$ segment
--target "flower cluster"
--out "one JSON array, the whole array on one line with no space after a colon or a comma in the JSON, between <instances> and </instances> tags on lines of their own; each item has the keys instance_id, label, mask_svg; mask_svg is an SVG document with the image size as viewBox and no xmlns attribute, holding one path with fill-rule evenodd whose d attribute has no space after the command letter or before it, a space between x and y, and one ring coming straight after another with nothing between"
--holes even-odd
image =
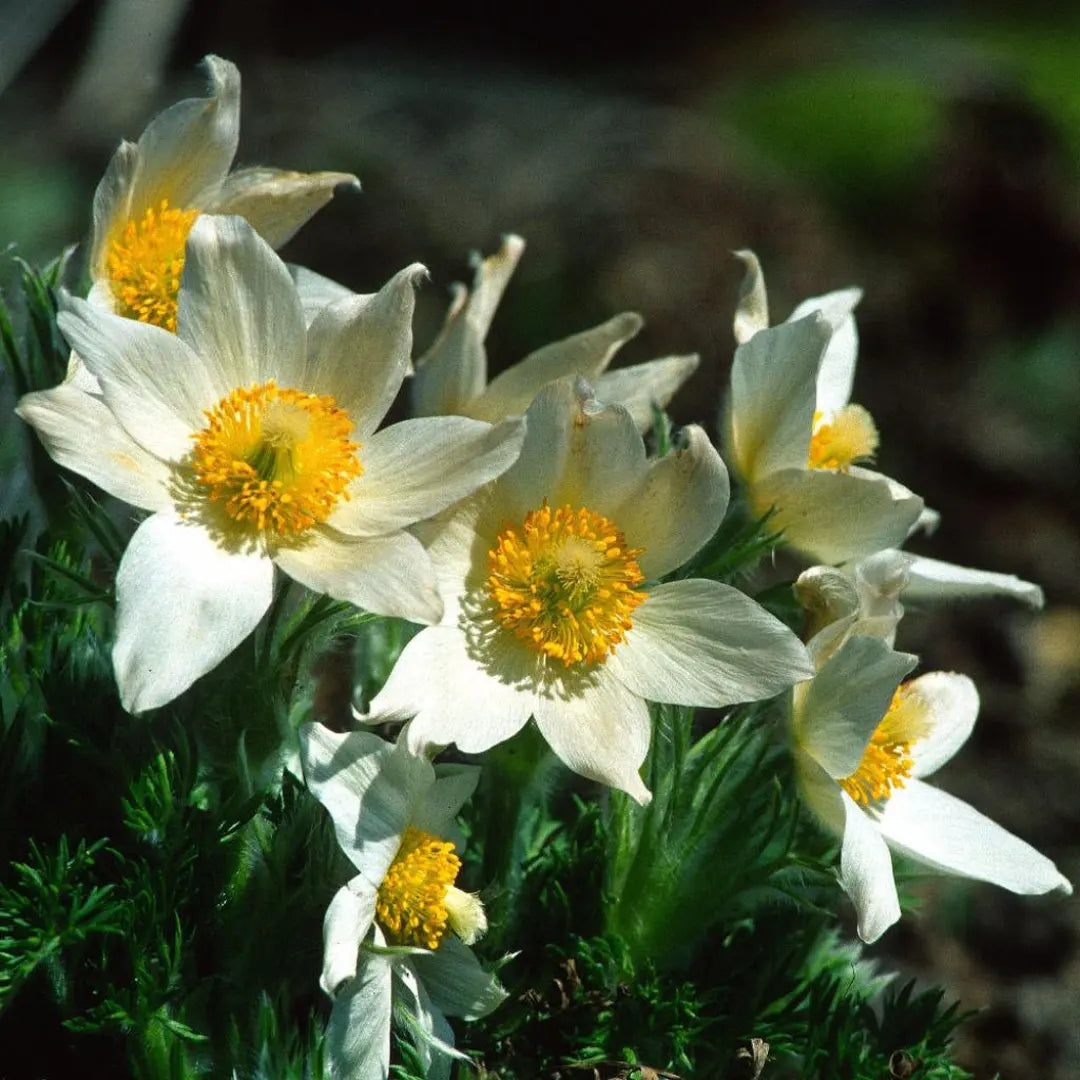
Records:
<instances>
[{"instance_id":1,"label":"flower cluster","mask_svg":"<svg viewBox=\"0 0 1080 1080\"><path fill-rule=\"evenodd\" d=\"M361 725L403 724L394 743L363 727L343 734L309 721L298 728L297 773L327 813L354 872L326 910L321 987L332 1000L327 1043L335 1076L387 1078L394 1017L409 1033L428 1076L446 1076L457 1051L447 1017L482 1018L507 995L470 949L488 927L483 901L459 885L464 844L456 820L484 766L437 759L443 750L482 756L531 724L564 767L647 805L652 795L642 775L654 730L650 703L716 709L783 696L805 803L841 839L840 882L857 907L860 936L872 941L900 916L888 845L936 869L1031 893L1070 888L1051 862L956 799L922 782L959 749L974 724L979 697L967 677L937 671L903 683L917 659L893 649L903 595L1010 594L1037 605L1037 587L897 551L926 514L921 498L867 467L881 441L867 410L849 403L855 363L857 289L817 297L771 328L760 266L748 252L724 439L747 506L796 551L822 563L801 575L795 590L807 613L807 641L737 585L711 577L701 555L722 528L731 500L728 470L705 429L691 424L651 453L642 437L699 361L682 355L607 371L614 354L642 326L631 312L545 347L488 381L484 339L524 244L510 235L496 255L478 261L473 289L457 288L442 332L413 368L412 315L423 266L408 266L372 295L358 295L285 264L273 251L353 176L256 168L228 173L238 140L239 74L229 62L209 56L210 97L177 103L116 152L94 198L89 297L61 295L59 325L73 353L67 381L23 396L17 407L55 461L144 513L118 566L113 666L123 708L136 714L169 704L236 650L272 607L278 575L370 613L420 624L358 720ZM410 382L416 418L380 426L406 380Z\"/></svg>"}]
</instances>

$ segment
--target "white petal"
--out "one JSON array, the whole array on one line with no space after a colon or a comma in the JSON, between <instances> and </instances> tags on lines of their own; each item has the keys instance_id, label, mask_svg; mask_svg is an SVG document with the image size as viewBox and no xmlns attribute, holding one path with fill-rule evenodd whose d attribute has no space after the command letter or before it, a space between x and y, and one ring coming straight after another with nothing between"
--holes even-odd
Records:
<instances>
[{"instance_id":1,"label":"white petal","mask_svg":"<svg viewBox=\"0 0 1080 1080\"><path fill-rule=\"evenodd\" d=\"M394 966L394 1018L408 1033L422 1065L425 1080L450 1080L453 1059L468 1061L468 1057L455 1049L453 1030L442 1013L433 1002L415 968L415 959L411 958Z\"/></svg>"},{"instance_id":2,"label":"white petal","mask_svg":"<svg viewBox=\"0 0 1080 1080\"><path fill-rule=\"evenodd\" d=\"M847 562L902 543L922 507L922 499L888 478L868 470L853 468L848 473L792 468L771 474L754 484L751 496L756 513L775 507L776 512L769 522L769 528L782 533L787 543L823 563Z\"/></svg>"},{"instance_id":3,"label":"white petal","mask_svg":"<svg viewBox=\"0 0 1080 1080\"><path fill-rule=\"evenodd\" d=\"M286 262L286 267L296 287L301 302L305 323L309 328L316 317L325 307L354 295L353 291L333 280L302 266ZM309 336L309 353L311 348Z\"/></svg>"},{"instance_id":4,"label":"white petal","mask_svg":"<svg viewBox=\"0 0 1080 1080\"><path fill-rule=\"evenodd\" d=\"M435 780L434 768L426 758L409 753L403 745L391 744L364 730L338 734L318 724L308 724L299 729L305 783L331 815L339 844L371 887L378 889L400 845L401 836L428 795Z\"/></svg>"},{"instance_id":5,"label":"white petal","mask_svg":"<svg viewBox=\"0 0 1080 1080\"><path fill-rule=\"evenodd\" d=\"M167 704L225 658L253 630L269 606L273 588L273 565L263 554L234 553L222 549L202 527L165 514L156 514L139 525L121 561L117 576L117 625L113 661L122 703L129 712L140 712Z\"/></svg>"},{"instance_id":6,"label":"white petal","mask_svg":"<svg viewBox=\"0 0 1080 1080\"><path fill-rule=\"evenodd\" d=\"M538 727L557 756L574 772L625 792L645 806L653 797L639 776L648 749L651 731L648 709L643 699L601 667L582 677L569 676L540 695L537 702L535 716Z\"/></svg>"},{"instance_id":7,"label":"white petal","mask_svg":"<svg viewBox=\"0 0 1080 1080\"><path fill-rule=\"evenodd\" d=\"M474 792L479 781L480 767L469 765L445 763L437 766L435 782L427 792L423 802L416 810L413 817L413 825L425 831L449 839L450 833L456 829L455 819L461 808Z\"/></svg>"},{"instance_id":8,"label":"white petal","mask_svg":"<svg viewBox=\"0 0 1080 1080\"><path fill-rule=\"evenodd\" d=\"M283 263L243 218L202 215L191 228L187 242L185 266L178 298L177 335L214 367L221 396L236 388L275 380L280 387L311 390L305 379L305 335L303 317L295 286Z\"/></svg>"},{"instance_id":9,"label":"white petal","mask_svg":"<svg viewBox=\"0 0 1080 1080\"><path fill-rule=\"evenodd\" d=\"M815 404L815 385L819 365L829 338L829 327L822 317L813 315L794 323L787 323L758 333L736 349L731 378L731 433L733 459L742 475L752 484L771 473L786 469L804 469L807 465Z\"/></svg>"},{"instance_id":10,"label":"white petal","mask_svg":"<svg viewBox=\"0 0 1080 1080\"><path fill-rule=\"evenodd\" d=\"M176 207L194 206L197 194L224 177L235 155L239 135L240 75L235 65L216 56L206 56L205 61L211 83L211 97L207 99L186 99L163 111L152 120L138 140L139 167L134 186L131 208L132 217L139 218L148 207L158 205L163 198Z\"/></svg>"},{"instance_id":11,"label":"white petal","mask_svg":"<svg viewBox=\"0 0 1080 1080\"><path fill-rule=\"evenodd\" d=\"M617 678L637 694L651 701L714 707L767 698L814 673L804 645L782 623L737 589L712 581L692 579L672 582L657 587L633 614L633 628L605 664Z\"/></svg>"},{"instance_id":12,"label":"white petal","mask_svg":"<svg viewBox=\"0 0 1080 1080\"><path fill-rule=\"evenodd\" d=\"M881 811L879 828L890 844L920 862L943 872L989 882L1023 895L1041 894L1056 889L1070 894L1073 888L1052 862L1033 848L959 799L914 778L903 788L895 791Z\"/></svg>"},{"instance_id":13,"label":"white petal","mask_svg":"<svg viewBox=\"0 0 1080 1080\"><path fill-rule=\"evenodd\" d=\"M768 328L769 322L767 294L762 272L759 261L754 253L748 250L741 250L733 253L744 263L745 271L739 294L734 321L734 335L737 343L742 344L750 340L755 334Z\"/></svg>"},{"instance_id":14,"label":"white petal","mask_svg":"<svg viewBox=\"0 0 1080 1080\"><path fill-rule=\"evenodd\" d=\"M970 735L976 720L980 704L977 690L972 680L965 675L947 672L932 672L923 675L907 684L908 693L916 696L923 705L931 727L927 735L913 746L911 755L914 760L913 775L919 777L930 775L954 756Z\"/></svg>"},{"instance_id":15,"label":"white petal","mask_svg":"<svg viewBox=\"0 0 1080 1080\"><path fill-rule=\"evenodd\" d=\"M341 988L335 998L326 1033L326 1044L331 1076L334 1080L386 1080L389 1072L392 1001L392 963L390 957L365 951L356 978Z\"/></svg>"},{"instance_id":16,"label":"white petal","mask_svg":"<svg viewBox=\"0 0 1080 1080\"><path fill-rule=\"evenodd\" d=\"M906 593L909 581L909 568L912 557L895 549L886 549L859 561L854 568L857 588L860 598L860 610L863 618L886 618L898 622L903 613L900 597Z\"/></svg>"},{"instance_id":17,"label":"white petal","mask_svg":"<svg viewBox=\"0 0 1080 1080\"><path fill-rule=\"evenodd\" d=\"M16 409L17 414L34 427L53 460L89 479L110 494L141 508L155 511L169 509L172 505L168 487L173 472L166 464L147 452L123 430L101 399L82 392L66 382L50 390L24 395Z\"/></svg>"},{"instance_id":18,"label":"white petal","mask_svg":"<svg viewBox=\"0 0 1080 1080\"><path fill-rule=\"evenodd\" d=\"M416 717L409 729L409 741L414 748L427 744L446 745L452 742L465 752L480 753L514 735L526 722L533 711L534 696L530 685L523 683L516 671L502 679L497 667L492 668L487 653L470 652L465 635L455 627L442 626L425 629L407 644L385 684L372 701L367 723Z\"/></svg>"},{"instance_id":19,"label":"white petal","mask_svg":"<svg viewBox=\"0 0 1080 1080\"><path fill-rule=\"evenodd\" d=\"M840 792L845 819L841 853L840 881L856 908L859 938L868 943L876 940L900 918L900 911L890 855L886 844L873 821L862 811L846 793Z\"/></svg>"},{"instance_id":20,"label":"white petal","mask_svg":"<svg viewBox=\"0 0 1080 1080\"><path fill-rule=\"evenodd\" d=\"M358 192L361 186L355 175L336 172L305 173L264 167L253 167L234 172L225 178L202 203L207 210L216 214L241 216L275 249L281 247L320 209L332 199L337 189L346 186Z\"/></svg>"},{"instance_id":21,"label":"white petal","mask_svg":"<svg viewBox=\"0 0 1080 1080\"><path fill-rule=\"evenodd\" d=\"M577 375L593 381L604 371L618 349L639 332L644 321L634 313L624 313L599 326L541 348L498 375L481 394L467 405L468 415L493 422L525 413L537 393L550 383L560 378Z\"/></svg>"},{"instance_id":22,"label":"white petal","mask_svg":"<svg viewBox=\"0 0 1080 1080\"><path fill-rule=\"evenodd\" d=\"M92 278L96 281L104 277L106 272L105 263L108 246L115 232L121 230L129 219L132 188L138 164L138 149L134 144L125 140L118 147L95 191L93 203L93 234L89 264Z\"/></svg>"},{"instance_id":23,"label":"white petal","mask_svg":"<svg viewBox=\"0 0 1080 1080\"><path fill-rule=\"evenodd\" d=\"M793 588L800 605L806 612L809 625L808 636L812 636L837 621L855 615L859 610L859 597L852 576L846 571L824 566L814 566L799 575Z\"/></svg>"},{"instance_id":24,"label":"white petal","mask_svg":"<svg viewBox=\"0 0 1080 1080\"><path fill-rule=\"evenodd\" d=\"M161 328L108 314L76 298L64 297L58 320L61 331L99 382L110 411L129 434L148 451L163 460L176 461L187 455L191 447L191 433L205 425L203 410L217 401L220 395L211 371L199 356L174 335Z\"/></svg>"},{"instance_id":25,"label":"white petal","mask_svg":"<svg viewBox=\"0 0 1080 1080\"><path fill-rule=\"evenodd\" d=\"M795 309L788 321L795 321L817 311L823 315L832 330L832 335L822 361L817 380L816 410L827 413L842 407L850 400L858 349L857 327L852 312L862 296L862 289L848 288L806 300Z\"/></svg>"},{"instance_id":26,"label":"white petal","mask_svg":"<svg viewBox=\"0 0 1080 1080\"><path fill-rule=\"evenodd\" d=\"M324 309L312 322L308 337L309 366L308 385L313 392L331 395L350 416L355 426L353 438L365 443L386 414L411 366L412 326L416 287L428 273L420 264L414 264L397 273L376 295L355 294Z\"/></svg>"},{"instance_id":27,"label":"white petal","mask_svg":"<svg viewBox=\"0 0 1080 1080\"><path fill-rule=\"evenodd\" d=\"M849 638L834 654L799 697L796 719L796 737L800 747L808 753L834 778L846 778L856 771L871 735L884 716L900 681L917 663L916 656L895 652L880 638L858 635Z\"/></svg>"},{"instance_id":28,"label":"white petal","mask_svg":"<svg viewBox=\"0 0 1080 1080\"><path fill-rule=\"evenodd\" d=\"M435 623L442 617L442 608L430 559L417 539L402 531L366 538L349 537L325 527L315 527L304 534L302 546L277 548L273 554L274 562L293 578L311 589L351 603L375 614L404 618L414 622Z\"/></svg>"},{"instance_id":29,"label":"white petal","mask_svg":"<svg viewBox=\"0 0 1080 1080\"><path fill-rule=\"evenodd\" d=\"M471 294L461 286L457 288L443 329L431 348L418 360L416 376L413 385L413 404L416 415L441 415L461 413L468 409L469 403L483 392L487 379L487 360L483 344L498 304L524 249L524 241L516 235L505 236L499 253L476 263L476 273Z\"/></svg>"},{"instance_id":30,"label":"white petal","mask_svg":"<svg viewBox=\"0 0 1080 1080\"><path fill-rule=\"evenodd\" d=\"M358 966L360 945L374 921L377 890L362 876L358 876L338 890L327 909L323 925L324 955L320 986L331 997L343 982L354 977Z\"/></svg>"},{"instance_id":31,"label":"white petal","mask_svg":"<svg viewBox=\"0 0 1080 1080\"><path fill-rule=\"evenodd\" d=\"M908 582L905 597L913 602L998 596L1005 596L1017 599L1034 608L1042 608L1044 600L1043 593L1040 587L1013 575L974 569L916 555L909 555Z\"/></svg>"},{"instance_id":32,"label":"white petal","mask_svg":"<svg viewBox=\"0 0 1080 1080\"><path fill-rule=\"evenodd\" d=\"M614 522L623 532L630 547L645 549L638 562L647 580L655 580L682 565L712 537L723 519L728 504L729 486L727 470L702 428L692 425L685 429L686 445L684 449L673 450L661 458L650 460L638 483L614 514Z\"/></svg>"},{"instance_id":33,"label":"white petal","mask_svg":"<svg viewBox=\"0 0 1080 1080\"><path fill-rule=\"evenodd\" d=\"M596 391L599 399L623 406L629 411L639 432L647 432L653 425L653 406L664 408L674 395L696 370L699 364L699 355L689 354L662 358L639 364L607 371L596 380Z\"/></svg>"},{"instance_id":34,"label":"white petal","mask_svg":"<svg viewBox=\"0 0 1080 1080\"><path fill-rule=\"evenodd\" d=\"M462 417L427 417L399 422L376 433L359 454L365 472L350 488L351 500L340 502L328 524L354 536L377 535L410 526L418 521L430 518L504 473L518 457L525 433L523 421L511 420L496 426Z\"/></svg>"},{"instance_id":35,"label":"white petal","mask_svg":"<svg viewBox=\"0 0 1080 1080\"><path fill-rule=\"evenodd\" d=\"M453 936L447 936L435 952L413 958L412 964L434 1005L445 1014L475 1020L487 1015L509 997L494 975L484 971L470 948Z\"/></svg>"}]
</instances>

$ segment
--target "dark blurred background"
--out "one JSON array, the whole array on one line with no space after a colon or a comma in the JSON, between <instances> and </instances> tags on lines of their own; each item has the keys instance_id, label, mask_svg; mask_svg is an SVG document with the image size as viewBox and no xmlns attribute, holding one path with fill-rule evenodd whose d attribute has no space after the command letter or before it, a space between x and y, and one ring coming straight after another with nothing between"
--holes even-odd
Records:
<instances>
[{"instance_id":1,"label":"dark blurred background","mask_svg":"<svg viewBox=\"0 0 1080 1080\"><path fill-rule=\"evenodd\" d=\"M523 234L529 246L488 341L495 368L622 310L639 310L648 324L621 362L697 350L702 367L672 406L677 419L713 425L732 356L731 316L740 272L729 252L752 246L763 260L776 321L803 298L854 283L867 289L858 313L862 342L855 398L871 410L883 434L878 463L944 514L938 533L910 545L924 554L1032 578L1046 588L1047 608L1036 615L995 601L909 615L899 644L922 654L924 667L967 671L982 689L983 714L972 740L939 782L1052 856L1072 881L1080 880L1080 16L1062 17L1059 5L741 4L692 15L680 5L392 6L193 0L0 0L0 282L11 282L15 255L42 262L86 235L93 190L120 136L134 138L158 108L206 89L196 63L208 51L236 61L244 75L240 163L356 172L365 194L336 199L284 251L285 256L366 292L417 258L432 269L416 326L422 348L442 318L449 282L468 277L468 252L494 252L504 231ZM1074 899L1020 899L987 886L936 878L914 885L923 903L873 950L886 963L945 985L964 1007L983 1010L961 1032L957 1057L981 1078L1071 1080L1080 1075L1080 905ZM23 435L11 419L0 430L0 472L9 491L18 485Z\"/></svg>"}]
</instances>

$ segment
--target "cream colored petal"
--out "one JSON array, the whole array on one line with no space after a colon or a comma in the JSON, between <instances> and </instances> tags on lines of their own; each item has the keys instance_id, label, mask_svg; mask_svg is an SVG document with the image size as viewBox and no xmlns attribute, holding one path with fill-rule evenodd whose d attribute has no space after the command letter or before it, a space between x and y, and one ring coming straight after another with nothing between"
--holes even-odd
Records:
<instances>
[{"instance_id":1,"label":"cream colored petal","mask_svg":"<svg viewBox=\"0 0 1080 1080\"><path fill-rule=\"evenodd\" d=\"M645 433L653 426L653 406L663 408L699 366L699 357L695 354L681 356L672 356L605 372L596 380L596 392L599 399L623 406L629 411L639 432Z\"/></svg>"},{"instance_id":2,"label":"cream colored petal","mask_svg":"<svg viewBox=\"0 0 1080 1080\"><path fill-rule=\"evenodd\" d=\"M760 264L755 254L748 250L734 251L734 255L743 262L745 271L739 294L734 320L734 334L736 342L741 345L748 341L757 333L768 328L769 324L767 293Z\"/></svg>"},{"instance_id":3,"label":"cream colored petal","mask_svg":"<svg viewBox=\"0 0 1080 1080\"><path fill-rule=\"evenodd\" d=\"M669 452L662 458L650 460L638 483L614 514L614 521L623 532L630 547L645 549L638 562L647 580L656 580L682 565L712 537L723 519L728 504L729 484L727 470L702 428L692 425L684 429L686 447Z\"/></svg>"},{"instance_id":4,"label":"cream colored petal","mask_svg":"<svg viewBox=\"0 0 1080 1080\"><path fill-rule=\"evenodd\" d=\"M413 407L416 415L443 415L464 413L472 400L482 393L487 381L487 362L484 342L496 309L524 249L524 242L519 236L507 235L498 254L476 262L476 272L471 294L461 286L457 287L442 331L431 347L417 362L417 370L413 385Z\"/></svg>"},{"instance_id":5,"label":"cream colored petal","mask_svg":"<svg viewBox=\"0 0 1080 1080\"><path fill-rule=\"evenodd\" d=\"M882 809L878 826L890 845L929 867L947 873L989 882L1022 895L1035 895L1054 890L1071 893L1072 886L1051 861L1025 842L981 814L964 802L914 778L904 788L896 790Z\"/></svg>"},{"instance_id":6,"label":"cream colored petal","mask_svg":"<svg viewBox=\"0 0 1080 1080\"><path fill-rule=\"evenodd\" d=\"M323 922L324 957L320 982L322 990L332 996L342 984L356 975L360 946L375 919L376 890L363 876L359 875L336 892L328 907Z\"/></svg>"},{"instance_id":7,"label":"cream colored petal","mask_svg":"<svg viewBox=\"0 0 1080 1080\"><path fill-rule=\"evenodd\" d=\"M799 697L794 719L796 739L802 749L813 757L832 778L846 778L856 771L871 735L883 717L901 680L917 664L917 656L893 651L879 637L852 636L838 649Z\"/></svg>"},{"instance_id":8,"label":"cream colored petal","mask_svg":"<svg viewBox=\"0 0 1080 1080\"><path fill-rule=\"evenodd\" d=\"M480 767L462 764L442 763L436 767L436 778L434 784L427 790L421 803L413 811L412 824L424 831L449 839L457 831L456 818L462 807L475 791L480 777ZM455 841L456 846L462 846Z\"/></svg>"},{"instance_id":9,"label":"cream colored petal","mask_svg":"<svg viewBox=\"0 0 1080 1080\"><path fill-rule=\"evenodd\" d=\"M224 659L253 630L269 606L273 590L273 565L263 555L224 551L202 527L165 514L156 514L142 523L132 537L117 572L117 626L112 658L122 703L127 711L137 713L167 704Z\"/></svg>"},{"instance_id":10,"label":"cream colored petal","mask_svg":"<svg viewBox=\"0 0 1080 1080\"><path fill-rule=\"evenodd\" d=\"M595 670L588 680L566 679L565 688L554 688L539 696L535 714L537 725L554 752L568 768L581 775L625 792L642 805L647 805L653 796L640 778L640 770L648 750L651 728L648 708L642 699L601 667Z\"/></svg>"},{"instance_id":11,"label":"cream colored petal","mask_svg":"<svg viewBox=\"0 0 1080 1080\"><path fill-rule=\"evenodd\" d=\"M800 574L793 587L796 598L807 615L807 640L839 620L855 616L859 610L860 600L852 575L846 571L824 566L814 566Z\"/></svg>"},{"instance_id":12,"label":"cream colored petal","mask_svg":"<svg viewBox=\"0 0 1080 1080\"><path fill-rule=\"evenodd\" d=\"M712 581L690 579L666 583L653 590L633 614L633 628L604 666L639 697L658 702L715 707L768 698L814 673L804 646L783 624L738 590Z\"/></svg>"},{"instance_id":13,"label":"cream colored petal","mask_svg":"<svg viewBox=\"0 0 1080 1080\"><path fill-rule=\"evenodd\" d=\"M1035 609L1042 608L1044 601L1042 589L1037 585L1012 575L974 569L916 555L908 555L908 581L904 596L911 602L920 602L1002 596L1016 599Z\"/></svg>"},{"instance_id":14,"label":"cream colored petal","mask_svg":"<svg viewBox=\"0 0 1080 1080\"><path fill-rule=\"evenodd\" d=\"M550 383L562 377L578 375L591 381L601 375L618 349L638 333L643 323L639 315L626 312L599 326L539 349L497 376L480 395L471 400L466 407L467 415L493 422L512 416L523 415L538 392Z\"/></svg>"},{"instance_id":15,"label":"cream colored petal","mask_svg":"<svg viewBox=\"0 0 1080 1080\"><path fill-rule=\"evenodd\" d=\"M397 394L411 364L412 324L416 288L428 272L419 264L413 264L396 274L376 295L355 294L324 309L312 321L308 334L309 365L306 380L311 391L332 396L349 414L355 426L354 439L365 443L382 420Z\"/></svg>"},{"instance_id":16,"label":"cream colored petal","mask_svg":"<svg viewBox=\"0 0 1080 1080\"><path fill-rule=\"evenodd\" d=\"M426 417L401 422L377 432L359 454L365 471L351 487L351 499L340 502L328 524L350 535L373 536L404 528L435 515L504 473L518 457L525 431L522 420L511 420L496 426L462 417Z\"/></svg>"},{"instance_id":17,"label":"cream colored petal","mask_svg":"<svg viewBox=\"0 0 1080 1080\"><path fill-rule=\"evenodd\" d=\"M306 326L310 327L316 316L326 307L355 295L352 290L331 279L316 273L308 268L286 262L286 267L296 287L300 299Z\"/></svg>"},{"instance_id":18,"label":"cream colored petal","mask_svg":"<svg viewBox=\"0 0 1080 1080\"><path fill-rule=\"evenodd\" d=\"M822 563L844 563L901 543L922 508L922 499L889 478L867 470L852 468L849 473L791 468L769 475L753 484L751 498L755 512L763 513L772 506L777 510L769 522L769 528L781 533L786 543Z\"/></svg>"},{"instance_id":19,"label":"cream colored petal","mask_svg":"<svg viewBox=\"0 0 1080 1080\"><path fill-rule=\"evenodd\" d=\"M911 681L907 686L908 693L916 697L921 703L931 729L912 747L911 756L914 760L913 776L920 777L930 775L953 757L971 734L977 717L980 703L977 690L971 679L964 675L948 672L931 672Z\"/></svg>"},{"instance_id":20,"label":"cream colored petal","mask_svg":"<svg viewBox=\"0 0 1080 1080\"><path fill-rule=\"evenodd\" d=\"M758 332L736 350L731 376L730 427L732 459L740 472L752 485L777 470L802 469L807 466L815 402L817 372L831 332L822 316L813 315L801 320Z\"/></svg>"},{"instance_id":21,"label":"cream colored petal","mask_svg":"<svg viewBox=\"0 0 1080 1080\"><path fill-rule=\"evenodd\" d=\"M856 584L860 599L860 611L863 618L868 619L880 618L893 620L894 624L902 617L904 611L899 599L907 592L911 556L894 549L885 549L860 560L853 568Z\"/></svg>"},{"instance_id":22,"label":"cream colored petal","mask_svg":"<svg viewBox=\"0 0 1080 1080\"><path fill-rule=\"evenodd\" d=\"M841 851L840 882L856 908L858 937L868 943L876 940L901 917L890 853L874 822L862 811L846 793L840 792L845 821Z\"/></svg>"},{"instance_id":23,"label":"cream colored petal","mask_svg":"<svg viewBox=\"0 0 1080 1080\"><path fill-rule=\"evenodd\" d=\"M336 995L327 1025L325 1048L331 1076L343 1080L385 1080L389 1073L392 1008L392 960L389 956L371 953L365 949L355 978L341 986Z\"/></svg>"},{"instance_id":24,"label":"cream colored petal","mask_svg":"<svg viewBox=\"0 0 1080 1080\"><path fill-rule=\"evenodd\" d=\"M421 623L437 623L442 616L442 605L436 587L434 573L429 557L415 537L400 531L369 538L349 537L325 527L316 527L305 533L302 546L278 548L273 554L274 561L284 572L314 591L346 601L375 614L402 618Z\"/></svg>"},{"instance_id":25,"label":"cream colored petal","mask_svg":"<svg viewBox=\"0 0 1080 1080\"><path fill-rule=\"evenodd\" d=\"M102 400L65 383L50 390L28 394L21 399L15 411L21 418L34 427L51 457L60 465L86 477L110 494L140 508L153 511L169 509L173 503L168 489L172 474L170 467L137 444L118 423Z\"/></svg>"},{"instance_id":26,"label":"cream colored petal","mask_svg":"<svg viewBox=\"0 0 1080 1080\"><path fill-rule=\"evenodd\" d=\"M138 140L139 167L134 180L130 211L133 218L141 218L147 207L156 206L164 199L176 207L197 206L196 198L200 192L217 184L225 176L235 155L239 136L240 74L234 64L215 56L207 56L204 61L210 78L210 98L184 100L163 111L152 120Z\"/></svg>"},{"instance_id":27,"label":"cream colored petal","mask_svg":"<svg viewBox=\"0 0 1080 1080\"><path fill-rule=\"evenodd\" d=\"M858 340L856 324L852 313L862 296L862 289L848 288L803 301L787 320L791 323L818 310L826 320L833 332L823 358L817 379L816 410L827 413L842 407L850 401L858 350Z\"/></svg>"},{"instance_id":28,"label":"cream colored petal","mask_svg":"<svg viewBox=\"0 0 1080 1080\"><path fill-rule=\"evenodd\" d=\"M359 193L361 185L355 175L336 172L305 173L265 167L253 167L233 172L211 191L199 197L199 205L208 212L223 215L237 215L245 218L270 246L276 249L284 244L342 188Z\"/></svg>"},{"instance_id":29,"label":"cream colored petal","mask_svg":"<svg viewBox=\"0 0 1080 1080\"><path fill-rule=\"evenodd\" d=\"M98 281L106 276L105 262L108 244L115 232L122 229L131 216L131 194L138 163L138 149L134 144L125 140L118 147L95 191L93 202L92 221L92 235L89 268L92 279Z\"/></svg>"},{"instance_id":30,"label":"cream colored petal","mask_svg":"<svg viewBox=\"0 0 1080 1080\"><path fill-rule=\"evenodd\" d=\"M216 381L222 396L235 388L275 381L279 387L312 390L306 381L305 332L303 317L295 286L282 261L242 218L202 215L191 228L187 242L185 267L178 299L177 336L216 369Z\"/></svg>"},{"instance_id":31,"label":"cream colored petal","mask_svg":"<svg viewBox=\"0 0 1080 1080\"><path fill-rule=\"evenodd\" d=\"M108 409L133 439L155 456L168 461L178 461L191 450L191 433L204 425L203 410L219 399L219 388L215 369L177 337L158 327L110 315L77 298L62 296L58 325L83 362L100 383Z\"/></svg>"}]
</instances>

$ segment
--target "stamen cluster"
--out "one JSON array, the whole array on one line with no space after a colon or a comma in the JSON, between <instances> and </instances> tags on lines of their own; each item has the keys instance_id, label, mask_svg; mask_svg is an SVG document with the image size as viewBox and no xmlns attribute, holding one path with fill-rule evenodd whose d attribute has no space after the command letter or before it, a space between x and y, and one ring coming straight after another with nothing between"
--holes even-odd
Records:
<instances>
[{"instance_id":1,"label":"stamen cluster","mask_svg":"<svg viewBox=\"0 0 1080 1080\"><path fill-rule=\"evenodd\" d=\"M870 413L860 405L848 404L835 411L827 421L821 412L815 413L807 465L813 469L838 469L845 472L853 463L872 459L879 445L879 435Z\"/></svg>"},{"instance_id":2,"label":"stamen cluster","mask_svg":"<svg viewBox=\"0 0 1080 1080\"><path fill-rule=\"evenodd\" d=\"M410 825L405 831L397 853L378 890L376 902L376 917L392 943L436 950L448 931L450 915L446 902L447 893L453 886L461 865L460 859L454 854L454 845Z\"/></svg>"}]
</instances>

